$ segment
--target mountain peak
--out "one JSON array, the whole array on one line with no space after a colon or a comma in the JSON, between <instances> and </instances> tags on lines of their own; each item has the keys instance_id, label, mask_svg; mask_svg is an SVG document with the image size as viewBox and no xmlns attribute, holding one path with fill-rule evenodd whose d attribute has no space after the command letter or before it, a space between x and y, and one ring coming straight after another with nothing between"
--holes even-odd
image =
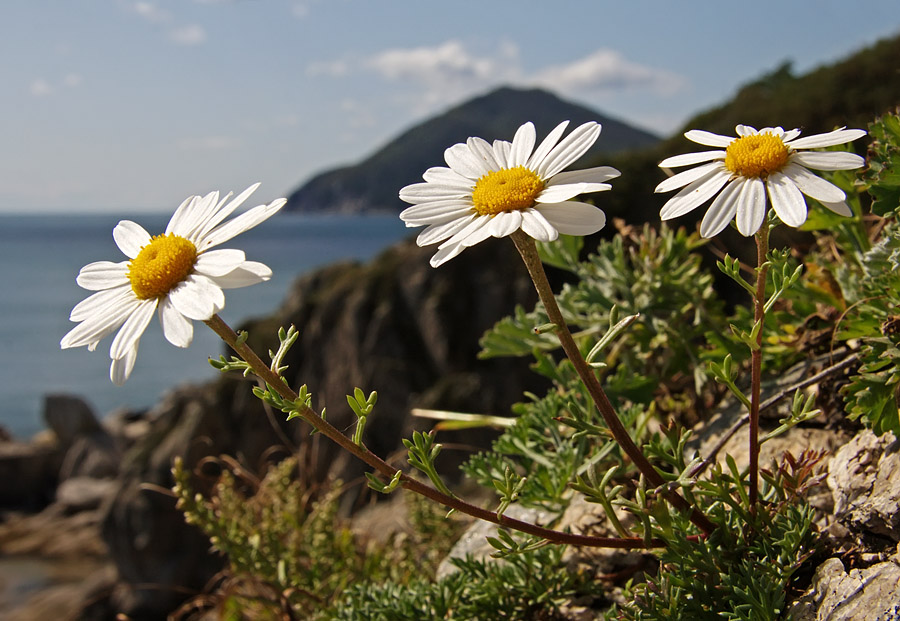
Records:
<instances>
[{"instance_id":1,"label":"mountain peak","mask_svg":"<svg viewBox=\"0 0 900 621\"><path fill-rule=\"evenodd\" d=\"M376 211L399 212L405 205L398 197L399 188L420 181L422 173L430 166L444 165L444 149L477 135L487 140L502 139L510 140L519 126L528 120L534 122L540 138L562 121L569 120L572 128L589 121L598 121L603 127L601 137L583 158L588 161L602 154L611 154L649 146L659 141L658 137L574 103L564 101L554 94L540 89L522 89L504 86L460 104L441 114L416 125L401 134L358 164L326 171L312 178L289 196L285 211L323 211L343 213L358 213Z\"/></svg>"}]
</instances>

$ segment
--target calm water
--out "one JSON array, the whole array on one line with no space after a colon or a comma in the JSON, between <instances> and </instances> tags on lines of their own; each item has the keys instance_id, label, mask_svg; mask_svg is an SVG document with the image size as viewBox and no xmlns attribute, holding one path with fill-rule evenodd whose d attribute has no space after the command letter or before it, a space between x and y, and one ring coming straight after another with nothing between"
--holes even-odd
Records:
<instances>
[{"instance_id":1,"label":"calm water","mask_svg":"<svg viewBox=\"0 0 900 621\"><path fill-rule=\"evenodd\" d=\"M124 261L110 234L121 217L104 215L68 216L0 216L0 358L3 364L0 379L0 424L22 439L44 427L41 415L44 394L58 392L82 394L100 416L120 407L142 408L154 404L164 391L182 382L212 378L215 373L206 360L223 352L223 343L202 323L194 322L195 335L191 348L178 349L163 339L156 317L142 339L137 364L127 384L116 388L108 379L110 335L91 353L84 348L59 350L59 340L75 324L67 320L71 308L90 293L77 286L74 279L82 265L99 260ZM244 249L248 259L266 263L275 273L269 282L246 288L226 291L226 306L220 316L234 327L246 318L267 314L278 306L294 278L314 268L344 258L367 259L409 233L396 216L353 217L294 215L279 215L222 246ZM138 222L153 235L164 231L169 214L161 216L122 216Z\"/></svg>"}]
</instances>

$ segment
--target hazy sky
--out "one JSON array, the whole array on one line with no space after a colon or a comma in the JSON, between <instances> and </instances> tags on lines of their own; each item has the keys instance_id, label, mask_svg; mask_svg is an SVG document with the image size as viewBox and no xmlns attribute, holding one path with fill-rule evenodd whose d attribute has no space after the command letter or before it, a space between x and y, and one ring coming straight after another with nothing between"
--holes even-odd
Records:
<instances>
[{"instance_id":1,"label":"hazy sky","mask_svg":"<svg viewBox=\"0 0 900 621\"><path fill-rule=\"evenodd\" d=\"M264 182L253 204L288 193L315 172L361 159L413 123L501 84L544 87L607 114L666 135L693 114L730 96L736 87L791 59L798 73L832 61L900 31L897 1L763 0L732 2L717 0L548 1L302 0L4 0L0 30L0 212L173 210L184 197L214 189L239 190L256 181Z\"/></svg>"}]
</instances>

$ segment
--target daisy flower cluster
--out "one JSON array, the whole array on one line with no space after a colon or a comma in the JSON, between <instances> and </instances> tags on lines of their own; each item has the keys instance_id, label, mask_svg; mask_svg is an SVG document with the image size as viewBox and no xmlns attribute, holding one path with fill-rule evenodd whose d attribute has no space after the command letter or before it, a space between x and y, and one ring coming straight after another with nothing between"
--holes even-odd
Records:
<instances>
[{"instance_id":1,"label":"daisy flower cluster","mask_svg":"<svg viewBox=\"0 0 900 621\"><path fill-rule=\"evenodd\" d=\"M561 140L569 121L561 122L536 148L535 126L530 121L519 127L512 141L496 140L492 144L476 136L449 148L443 154L448 167L429 168L423 175L424 182L406 186L398 193L401 199L413 205L399 215L408 227L427 226L416 239L419 246L440 244L430 263L434 268L455 257L464 250L490 237L503 237L520 230L539 241L554 241L559 234L588 235L601 229L607 221L604 212L592 205L571 200L580 194L611 189L607 181L618 176L619 171L607 166L567 172L561 172L588 151L600 135L601 127L597 122L584 123Z\"/></svg>"},{"instance_id":2,"label":"daisy flower cluster","mask_svg":"<svg viewBox=\"0 0 900 621\"><path fill-rule=\"evenodd\" d=\"M246 260L243 250L213 248L254 227L278 212L286 202L282 197L267 205L260 205L226 222L224 221L260 186L256 183L231 200L231 193L220 200L218 192L187 198L172 216L163 235L152 236L136 222L122 220L113 231L114 241L128 259L120 262L101 261L88 264L80 270L76 281L81 287L95 292L74 307L69 319L79 323L59 342L62 348L86 346L93 351L104 337L118 330L110 348L111 365L110 378L117 385L123 384L131 373L135 363L140 339L156 312L165 338L176 347L188 347L193 339L193 320L208 320L225 306L224 289L244 287L271 279L272 272L265 264Z\"/></svg>"},{"instance_id":3,"label":"daisy flower cluster","mask_svg":"<svg viewBox=\"0 0 900 621\"><path fill-rule=\"evenodd\" d=\"M658 166L668 168L702 164L668 178L656 187L656 192L680 191L665 203L660 214L663 220L675 218L690 212L715 196L701 222L700 231L703 237L710 238L721 232L734 218L740 233L748 237L758 231L765 217L767 199L780 220L789 226L798 227L807 220L807 205L803 195L816 199L833 212L843 216L852 216L841 189L813 173L809 169L830 171L855 169L864 165L864 159L856 154L845 152L812 152L807 150L849 143L866 134L863 130L842 128L826 133L800 138L801 130L784 131L780 126L758 130L746 125L736 125L736 137L728 137L701 130L690 130L684 135L693 142L719 149L683 154L665 159Z\"/></svg>"}]
</instances>

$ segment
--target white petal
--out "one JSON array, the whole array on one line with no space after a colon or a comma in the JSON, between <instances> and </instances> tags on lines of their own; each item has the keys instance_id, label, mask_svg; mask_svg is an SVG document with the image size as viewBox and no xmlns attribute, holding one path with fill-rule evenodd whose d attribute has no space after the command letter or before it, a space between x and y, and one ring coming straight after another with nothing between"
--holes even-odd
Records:
<instances>
[{"instance_id":1,"label":"white petal","mask_svg":"<svg viewBox=\"0 0 900 621\"><path fill-rule=\"evenodd\" d=\"M418 246L422 247L440 242L454 235L470 224L475 218L480 217L470 212L464 216L447 222L431 224L418 235L416 242Z\"/></svg>"},{"instance_id":2,"label":"white petal","mask_svg":"<svg viewBox=\"0 0 900 621\"><path fill-rule=\"evenodd\" d=\"M454 171L463 176L471 179L476 180L489 172L483 160L475 155L466 144L459 143L445 150L444 157L446 162Z\"/></svg>"},{"instance_id":3,"label":"white petal","mask_svg":"<svg viewBox=\"0 0 900 621\"><path fill-rule=\"evenodd\" d=\"M458 245L462 245L465 247L463 243L466 239L478 231L483 228L487 229L490 219L489 217L481 216L474 216L469 222L440 244L439 248Z\"/></svg>"},{"instance_id":4,"label":"white petal","mask_svg":"<svg viewBox=\"0 0 900 621\"><path fill-rule=\"evenodd\" d=\"M787 144L791 149L805 149L818 148L837 145L851 142L867 134L864 130L840 128L831 132L800 138Z\"/></svg>"},{"instance_id":5,"label":"white petal","mask_svg":"<svg viewBox=\"0 0 900 621\"><path fill-rule=\"evenodd\" d=\"M423 174L423 179L429 183L471 191L474 185L473 181L446 167L433 167L426 170Z\"/></svg>"},{"instance_id":6,"label":"white petal","mask_svg":"<svg viewBox=\"0 0 900 621\"><path fill-rule=\"evenodd\" d=\"M732 143L735 139L734 137L728 137L701 130L690 130L684 134L686 138L696 143L707 146L720 147L726 147Z\"/></svg>"},{"instance_id":7,"label":"white petal","mask_svg":"<svg viewBox=\"0 0 900 621\"><path fill-rule=\"evenodd\" d=\"M865 163L865 159L853 153L845 152L825 152L804 151L791 154L790 160L804 166L818 170L828 171L835 170L850 170L862 167Z\"/></svg>"},{"instance_id":8,"label":"white petal","mask_svg":"<svg viewBox=\"0 0 900 621\"><path fill-rule=\"evenodd\" d=\"M655 190L656 193L666 192L683 187L716 172L728 172L723 163L717 161L683 171L668 178L658 184Z\"/></svg>"},{"instance_id":9,"label":"white petal","mask_svg":"<svg viewBox=\"0 0 900 621\"><path fill-rule=\"evenodd\" d=\"M450 185L442 184L430 182L408 185L401 189L399 193L399 198L404 201L409 203L416 204L440 200L459 200L467 198L471 200L472 190Z\"/></svg>"},{"instance_id":10,"label":"white petal","mask_svg":"<svg viewBox=\"0 0 900 621\"><path fill-rule=\"evenodd\" d=\"M502 140L495 140L493 143L493 148L495 157L499 163L504 163L503 167L506 168L514 167L514 165L510 164L511 158L511 151L512 145L510 142Z\"/></svg>"},{"instance_id":11,"label":"white petal","mask_svg":"<svg viewBox=\"0 0 900 621\"><path fill-rule=\"evenodd\" d=\"M138 255L142 247L150 243L151 237L149 233L137 223L127 220L121 220L113 230L113 236L116 243L120 250L128 257L132 259Z\"/></svg>"},{"instance_id":12,"label":"white petal","mask_svg":"<svg viewBox=\"0 0 900 621\"><path fill-rule=\"evenodd\" d=\"M164 298L160 303L158 312L160 324L165 338L172 344L181 348L186 348L191 344L193 336L193 326L192 322L177 311L168 298Z\"/></svg>"},{"instance_id":13,"label":"white petal","mask_svg":"<svg viewBox=\"0 0 900 621\"><path fill-rule=\"evenodd\" d=\"M460 244L455 244L444 247L440 247L430 260L430 265L435 268L439 267L439 266L460 254L465 248L465 247Z\"/></svg>"},{"instance_id":14,"label":"white petal","mask_svg":"<svg viewBox=\"0 0 900 621\"><path fill-rule=\"evenodd\" d=\"M727 184L716 197L708 209L701 222L700 231L701 236L705 238L713 237L723 230L731 221L734 217L738 206L737 198L745 184L746 179L738 178Z\"/></svg>"},{"instance_id":15,"label":"white petal","mask_svg":"<svg viewBox=\"0 0 900 621\"><path fill-rule=\"evenodd\" d=\"M536 141L536 133L534 125L530 122L526 122L518 128L513 140L507 159L507 168L513 168L519 166L526 166L534 148Z\"/></svg>"},{"instance_id":16,"label":"white petal","mask_svg":"<svg viewBox=\"0 0 900 621\"><path fill-rule=\"evenodd\" d=\"M197 197L184 212L183 216L178 223L174 224L170 221L170 227L167 227L167 231L189 239L196 244L195 233L204 226L210 216L215 212L219 199L219 191L213 191L202 197Z\"/></svg>"},{"instance_id":17,"label":"white petal","mask_svg":"<svg viewBox=\"0 0 900 621\"><path fill-rule=\"evenodd\" d=\"M660 214L661 220L668 220L685 214L697 207L713 196L717 192L728 182L732 175L726 170L713 170L712 172L688 185L666 203L661 210Z\"/></svg>"},{"instance_id":18,"label":"white petal","mask_svg":"<svg viewBox=\"0 0 900 621\"><path fill-rule=\"evenodd\" d=\"M790 180L794 182L800 191L808 196L824 202L842 202L846 197L844 191L831 183L819 177L803 167L793 163L789 163L782 171Z\"/></svg>"},{"instance_id":19,"label":"white petal","mask_svg":"<svg viewBox=\"0 0 900 621\"><path fill-rule=\"evenodd\" d=\"M578 170L560 172L547 181L547 187L575 183L606 184L604 183L621 175L620 171L610 166L601 166Z\"/></svg>"},{"instance_id":20,"label":"white petal","mask_svg":"<svg viewBox=\"0 0 900 621\"><path fill-rule=\"evenodd\" d=\"M784 134L781 138L784 143L790 142L796 138L801 134L801 129L793 129L784 133Z\"/></svg>"},{"instance_id":21,"label":"white petal","mask_svg":"<svg viewBox=\"0 0 900 621\"><path fill-rule=\"evenodd\" d=\"M226 205L217 207L204 224L194 234L194 239L201 239L216 226L223 221L245 202L248 197L259 187L260 183L258 182L247 188Z\"/></svg>"},{"instance_id":22,"label":"white petal","mask_svg":"<svg viewBox=\"0 0 900 621\"><path fill-rule=\"evenodd\" d=\"M119 327L141 303L133 294L107 305L99 312L87 318L69 332L61 339L60 346L63 349L74 347L94 345Z\"/></svg>"},{"instance_id":23,"label":"white petal","mask_svg":"<svg viewBox=\"0 0 900 621\"><path fill-rule=\"evenodd\" d=\"M539 241L547 242L556 240L559 233L537 209L527 209L522 212L523 221L521 229L530 236Z\"/></svg>"},{"instance_id":24,"label":"white petal","mask_svg":"<svg viewBox=\"0 0 900 621\"><path fill-rule=\"evenodd\" d=\"M822 204L824 206L833 212L839 215L847 217L852 217L854 212L850 209L844 201L832 202L820 201Z\"/></svg>"},{"instance_id":25,"label":"white petal","mask_svg":"<svg viewBox=\"0 0 900 621\"><path fill-rule=\"evenodd\" d=\"M174 213L166 227L165 234L173 233L176 230L184 230L183 224L189 217L195 203L202 198L198 196L190 196L184 200Z\"/></svg>"},{"instance_id":26,"label":"white petal","mask_svg":"<svg viewBox=\"0 0 900 621\"><path fill-rule=\"evenodd\" d=\"M481 226L470 232L471 233L459 242L464 247L470 247L479 243L492 236L491 233L490 222L493 220L489 218L482 218L483 221Z\"/></svg>"},{"instance_id":27,"label":"white petal","mask_svg":"<svg viewBox=\"0 0 900 621\"><path fill-rule=\"evenodd\" d=\"M535 199L535 203L558 203L566 201L588 191L588 187L602 186L590 191L597 191L601 189L608 189L612 187L607 184L595 184L575 183L546 187Z\"/></svg>"},{"instance_id":28,"label":"white petal","mask_svg":"<svg viewBox=\"0 0 900 621\"><path fill-rule=\"evenodd\" d=\"M419 226L429 224L440 224L460 218L472 212L472 203L463 199L449 199L445 200L428 202L409 207L400 213L400 218L409 226Z\"/></svg>"},{"instance_id":29,"label":"white petal","mask_svg":"<svg viewBox=\"0 0 900 621\"><path fill-rule=\"evenodd\" d=\"M766 185L771 203L774 210L780 219L789 226L798 227L804 223L807 217L807 205L800 190L787 176L781 173L771 173L766 181Z\"/></svg>"},{"instance_id":30,"label":"white petal","mask_svg":"<svg viewBox=\"0 0 900 621\"><path fill-rule=\"evenodd\" d=\"M134 367L137 358L139 342L135 342L134 346L120 359L113 359L110 368L110 379L115 385L120 386L126 382Z\"/></svg>"},{"instance_id":31,"label":"white petal","mask_svg":"<svg viewBox=\"0 0 900 621\"><path fill-rule=\"evenodd\" d=\"M542 179L547 179L560 172L576 161L587 152L597 139L601 131L601 126L597 123L592 121L579 126L561 141L538 165L535 171Z\"/></svg>"},{"instance_id":32,"label":"white petal","mask_svg":"<svg viewBox=\"0 0 900 621\"><path fill-rule=\"evenodd\" d=\"M492 146L483 139L476 137L470 137L467 141L467 145L472 153L483 161L484 165L490 170L496 171L503 167L496 160Z\"/></svg>"},{"instance_id":33,"label":"white petal","mask_svg":"<svg viewBox=\"0 0 900 621\"><path fill-rule=\"evenodd\" d=\"M751 135L755 135L761 133L751 126L747 125L738 124L735 129L737 135L742 137Z\"/></svg>"},{"instance_id":34,"label":"white petal","mask_svg":"<svg viewBox=\"0 0 900 621\"><path fill-rule=\"evenodd\" d=\"M765 186L762 180L758 178L748 178L743 180L740 194L736 197L737 207L736 222L739 232L746 237L756 233L764 220L766 212Z\"/></svg>"},{"instance_id":35,"label":"white petal","mask_svg":"<svg viewBox=\"0 0 900 621\"><path fill-rule=\"evenodd\" d=\"M286 204L286 199L280 198L267 205L262 205L249 210L214 229L196 242L198 251L203 252L232 238L256 226L269 218L279 211Z\"/></svg>"},{"instance_id":36,"label":"white petal","mask_svg":"<svg viewBox=\"0 0 900 621\"><path fill-rule=\"evenodd\" d=\"M244 251L236 249L220 249L204 252L199 255L194 266L196 272L209 276L221 276L233 270L245 261L246 257Z\"/></svg>"},{"instance_id":37,"label":"white petal","mask_svg":"<svg viewBox=\"0 0 900 621\"><path fill-rule=\"evenodd\" d=\"M534 208L561 234L584 236L592 234L603 228L606 222L605 213L600 209L590 204L572 201L568 201L555 204L543 204Z\"/></svg>"},{"instance_id":38,"label":"white petal","mask_svg":"<svg viewBox=\"0 0 900 621\"><path fill-rule=\"evenodd\" d=\"M169 292L168 297L175 309L187 318L195 320L206 321L223 308L225 304L224 294L221 288L210 278L197 274L192 274Z\"/></svg>"},{"instance_id":39,"label":"white petal","mask_svg":"<svg viewBox=\"0 0 900 621\"><path fill-rule=\"evenodd\" d=\"M80 271L76 279L76 283L83 288L94 291L104 290L122 286L130 283L127 276L128 270L128 262L115 263L107 261L99 261L84 266Z\"/></svg>"},{"instance_id":40,"label":"white petal","mask_svg":"<svg viewBox=\"0 0 900 621\"><path fill-rule=\"evenodd\" d=\"M115 308L129 300L133 300L135 296L130 286L123 286L97 292L84 299L75 306L70 313L69 320L77 322L81 322L96 314L107 312L107 308Z\"/></svg>"},{"instance_id":41,"label":"white petal","mask_svg":"<svg viewBox=\"0 0 900 621\"><path fill-rule=\"evenodd\" d=\"M563 121L553 129L541 143L530 157L525 167L535 172L546 156L554 147L559 140L568 125L569 121Z\"/></svg>"},{"instance_id":42,"label":"white petal","mask_svg":"<svg viewBox=\"0 0 900 621\"><path fill-rule=\"evenodd\" d=\"M506 212L498 214L492 218L489 227L490 234L494 237L501 238L509 235L513 232L519 229L522 223L522 214L518 211Z\"/></svg>"},{"instance_id":43,"label":"white petal","mask_svg":"<svg viewBox=\"0 0 900 621\"><path fill-rule=\"evenodd\" d=\"M716 159L724 159L726 152L722 150L710 150L712 151L697 152L682 154L667 158L658 164L660 168L668 168L692 165L705 162Z\"/></svg>"},{"instance_id":44,"label":"white petal","mask_svg":"<svg viewBox=\"0 0 900 621\"><path fill-rule=\"evenodd\" d=\"M113 340L110 349L110 355L113 360L124 357L130 351L146 329L156 309L158 303L157 298L142 300L125 321Z\"/></svg>"},{"instance_id":45,"label":"white petal","mask_svg":"<svg viewBox=\"0 0 900 621\"><path fill-rule=\"evenodd\" d=\"M266 265L258 262L250 261L246 261L242 265L225 275L212 278L213 282L222 289L229 289L245 287L267 281L272 278L272 270Z\"/></svg>"}]
</instances>

